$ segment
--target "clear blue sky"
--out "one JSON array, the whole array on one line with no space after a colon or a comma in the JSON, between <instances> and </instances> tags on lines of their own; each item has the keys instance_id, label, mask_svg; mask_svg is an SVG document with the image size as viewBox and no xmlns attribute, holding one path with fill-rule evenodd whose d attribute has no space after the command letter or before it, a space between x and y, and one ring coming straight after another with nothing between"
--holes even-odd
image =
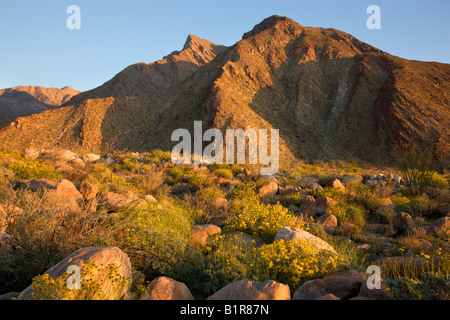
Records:
<instances>
[{"instance_id":1,"label":"clear blue sky","mask_svg":"<svg viewBox=\"0 0 450 320\"><path fill-rule=\"evenodd\" d=\"M287 16L305 26L336 28L351 34L363 41L394 55L409 59L450 63L450 0L369 0L306 0L238 0L227 1L205 0L167 0L161 1L145 0L0 0L0 27L2 32L0 55L0 89L21 85L37 85L60 88L67 85L82 91L91 89L102 84L129 65L140 62L153 62L175 50L181 49L188 34L193 34L219 44L231 45L240 40L243 33L248 31L265 18L274 14ZM370 30L366 27L367 7L374 4L381 8L381 30ZM70 30L66 27L67 7L73 4L81 8L81 30Z\"/></svg>"}]
</instances>

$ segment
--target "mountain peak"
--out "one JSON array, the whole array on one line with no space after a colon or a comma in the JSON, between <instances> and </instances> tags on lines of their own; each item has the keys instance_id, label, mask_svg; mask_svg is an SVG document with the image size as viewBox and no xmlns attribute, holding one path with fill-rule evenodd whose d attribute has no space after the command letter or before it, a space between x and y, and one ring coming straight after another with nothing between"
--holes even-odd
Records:
<instances>
[{"instance_id":1,"label":"mountain peak","mask_svg":"<svg viewBox=\"0 0 450 320\"><path fill-rule=\"evenodd\" d=\"M189 34L184 45L183 50L184 50L201 45L212 45L213 43L209 41L196 36L191 34Z\"/></svg>"},{"instance_id":2,"label":"mountain peak","mask_svg":"<svg viewBox=\"0 0 450 320\"><path fill-rule=\"evenodd\" d=\"M259 33L271 28L281 27L283 24L284 26L289 25L299 27L301 27L301 25L286 16L273 15L265 19L260 23L255 26L252 30L244 34L242 39L246 39Z\"/></svg>"}]
</instances>

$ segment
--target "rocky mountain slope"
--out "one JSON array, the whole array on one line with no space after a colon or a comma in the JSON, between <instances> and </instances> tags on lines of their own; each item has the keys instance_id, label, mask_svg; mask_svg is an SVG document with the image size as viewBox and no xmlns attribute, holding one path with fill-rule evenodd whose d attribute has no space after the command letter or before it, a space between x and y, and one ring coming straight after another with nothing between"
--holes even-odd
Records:
<instances>
[{"instance_id":1,"label":"rocky mountain slope","mask_svg":"<svg viewBox=\"0 0 450 320\"><path fill-rule=\"evenodd\" d=\"M149 64L144 63L140 63L129 66L103 85L92 90L81 93L70 100L66 105L76 105L88 99L105 98L109 97L120 98L131 96L138 96L138 97L159 95L178 85L184 80L200 68L209 62L226 49L224 46L218 45L193 35L189 35L182 50L173 52L162 59Z\"/></svg>"},{"instance_id":2,"label":"rocky mountain slope","mask_svg":"<svg viewBox=\"0 0 450 320\"><path fill-rule=\"evenodd\" d=\"M337 30L305 27L286 17L272 16L256 26L237 43L214 58L211 49L206 50L208 59L191 60L206 51L199 45L188 51L190 55L183 61L184 51L167 56L167 63L131 66L98 89L77 96L63 108L20 119L0 132L1 145L8 148L39 147L61 147L90 151L112 144L119 149L148 150L156 147L169 150L176 144L170 142L171 133L178 128L192 129L194 120L202 120L205 128L274 128L280 130L280 156L313 159L359 159L385 164L391 162L396 142L412 141L422 149L435 146L441 166L447 166L450 158L450 103L449 99L450 65L441 63L410 61L390 55L362 42L350 35ZM175 76L173 81L167 81L166 73ZM138 68L148 69L148 75ZM176 64L174 60L188 62Z\"/></svg>"},{"instance_id":3,"label":"rocky mountain slope","mask_svg":"<svg viewBox=\"0 0 450 320\"><path fill-rule=\"evenodd\" d=\"M61 89L55 88L47 88L39 86L20 86L1 90L0 91L0 126L2 127L19 117L23 117L38 113L50 109L58 108L80 92L68 86Z\"/></svg>"}]
</instances>

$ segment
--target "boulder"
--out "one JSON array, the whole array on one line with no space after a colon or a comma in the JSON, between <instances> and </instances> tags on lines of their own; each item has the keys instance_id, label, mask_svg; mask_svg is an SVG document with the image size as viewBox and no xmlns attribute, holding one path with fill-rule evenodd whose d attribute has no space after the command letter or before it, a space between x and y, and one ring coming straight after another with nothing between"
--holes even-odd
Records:
<instances>
[{"instance_id":1,"label":"boulder","mask_svg":"<svg viewBox=\"0 0 450 320\"><path fill-rule=\"evenodd\" d=\"M278 185L276 182L270 181L269 182L265 184L258 189L258 193L260 198L271 198L275 196L277 194L278 190Z\"/></svg>"},{"instance_id":2,"label":"boulder","mask_svg":"<svg viewBox=\"0 0 450 320\"><path fill-rule=\"evenodd\" d=\"M50 179L35 179L28 181L26 184L27 187L33 191L37 191L45 189L56 189L56 186L57 182L49 180Z\"/></svg>"},{"instance_id":3,"label":"boulder","mask_svg":"<svg viewBox=\"0 0 450 320\"><path fill-rule=\"evenodd\" d=\"M86 163L94 163L100 160L101 158L101 156L96 154L91 153L89 154L88 154L83 157L83 161Z\"/></svg>"},{"instance_id":4,"label":"boulder","mask_svg":"<svg viewBox=\"0 0 450 320\"><path fill-rule=\"evenodd\" d=\"M75 153L69 150L58 150L56 151L51 151L43 153L42 156L45 159L56 161L64 162L68 162L78 157Z\"/></svg>"},{"instance_id":5,"label":"boulder","mask_svg":"<svg viewBox=\"0 0 450 320\"><path fill-rule=\"evenodd\" d=\"M414 230L416 227L412 217L407 213L403 212L399 212L394 219L393 224L394 228L396 229L398 234L402 234L406 232L410 232Z\"/></svg>"},{"instance_id":6,"label":"boulder","mask_svg":"<svg viewBox=\"0 0 450 320\"><path fill-rule=\"evenodd\" d=\"M364 178L360 175L347 175L342 178L342 183L345 185L349 183L353 183L357 184L362 183L363 179Z\"/></svg>"},{"instance_id":7,"label":"boulder","mask_svg":"<svg viewBox=\"0 0 450 320\"><path fill-rule=\"evenodd\" d=\"M309 243L315 250L319 251L324 250L329 251L333 253L337 253L328 243L321 239L315 236L310 233L298 228L284 227L279 230L275 236L275 241L280 240L290 241L294 240L305 241Z\"/></svg>"},{"instance_id":8,"label":"boulder","mask_svg":"<svg viewBox=\"0 0 450 320\"><path fill-rule=\"evenodd\" d=\"M268 280L264 282L254 281L243 280L234 282L226 286L207 298L207 300L290 300L291 298L290 291L288 285L276 282L272 280Z\"/></svg>"},{"instance_id":9,"label":"boulder","mask_svg":"<svg viewBox=\"0 0 450 320\"><path fill-rule=\"evenodd\" d=\"M332 184L332 187L341 191L346 191L346 189L344 185L343 185L339 179L335 179L334 181L333 179L331 186Z\"/></svg>"},{"instance_id":10,"label":"boulder","mask_svg":"<svg viewBox=\"0 0 450 320\"><path fill-rule=\"evenodd\" d=\"M443 217L436 220L429 225L428 228L429 233L435 233L441 231L439 232L444 232L448 234L450 234L450 217Z\"/></svg>"},{"instance_id":11,"label":"boulder","mask_svg":"<svg viewBox=\"0 0 450 320\"><path fill-rule=\"evenodd\" d=\"M197 244L201 246L205 246L209 243L207 241L208 237L216 235L220 233L221 232L221 228L215 225L209 224L206 224L202 225L194 225L191 230L191 238L193 242L193 243Z\"/></svg>"},{"instance_id":12,"label":"boulder","mask_svg":"<svg viewBox=\"0 0 450 320\"><path fill-rule=\"evenodd\" d=\"M320 224L327 230L331 231L335 229L337 227L338 223L337 219L334 215L330 214L325 214L318 218L317 222Z\"/></svg>"},{"instance_id":13,"label":"boulder","mask_svg":"<svg viewBox=\"0 0 450 320\"><path fill-rule=\"evenodd\" d=\"M322 279L307 281L296 290L293 296L293 300L313 300L328 294L332 294L340 299L349 299L358 295L362 284L365 280L365 276L354 270L347 270L341 272L335 273Z\"/></svg>"},{"instance_id":14,"label":"boulder","mask_svg":"<svg viewBox=\"0 0 450 320\"><path fill-rule=\"evenodd\" d=\"M392 202L390 198L384 198L383 200L382 198L383 204L384 206L390 209L394 209L395 207L394 203Z\"/></svg>"},{"instance_id":15,"label":"boulder","mask_svg":"<svg viewBox=\"0 0 450 320\"><path fill-rule=\"evenodd\" d=\"M96 198L96 197L98 193L98 187L95 185L88 182L84 182L80 184L79 190L82 195L84 199L84 200L88 201Z\"/></svg>"},{"instance_id":16,"label":"boulder","mask_svg":"<svg viewBox=\"0 0 450 320\"><path fill-rule=\"evenodd\" d=\"M141 299L142 300L194 300L192 295L187 286L183 283L179 282L167 277L162 276L153 280L147 287Z\"/></svg>"},{"instance_id":17,"label":"boulder","mask_svg":"<svg viewBox=\"0 0 450 320\"><path fill-rule=\"evenodd\" d=\"M401 177L397 175L393 175L393 181L397 184L401 184L402 179Z\"/></svg>"},{"instance_id":18,"label":"boulder","mask_svg":"<svg viewBox=\"0 0 450 320\"><path fill-rule=\"evenodd\" d=\"M304 195L301 200L301 207L304 208L309 208L314 206L316 201L311 195Z\"/></svg>"},{"instance_id":19,"label":"boulder","mask_svg":"<svg viewBox=\"0 0 450 320\"><path fill-rule=\"evenodd\" d=\"M224 198L217 198L213 199L211 204L213 209L213 210L220 211L226 211L228 208L228 204L229 206L228 200Z\"/></svg>"},{"instance_id":20,"label":"boulder","mask_svg":"<svg viewBox=\"0 0 450 320\"><path fill-rule=\"evenodd\" d=\"M39 150L35 148L29 148L31 149L27 149L24 154L24 157L29 160L34 160L38 158L40 154Z\"/></svg>"},{"instance_id":21,"label":"boulder","mask_svg":"<svg viewBox=\"0 0 450 320\"><path fill-rule=\"evenodd\" d=\"M70 207L71 208L75 210L78 209L79 205L82 205L83 201L83 196L77 189L73 183L65 179L63 179L58 182L55 187L54 193L58 196L65 200Z\"/></svg>"},{"instance_id":22,"label":"boulder","mask_svg":"<svg viewBox=\"0 0 450 320\"><path fill-rule=\"evenodd\" d=\"M85 167L85 164L81 157L75 157L75 158L67 162L70 164L70 165L76 168L78 168L80 169Z\"/></svg>"},{"instance_id":23,"label":"boulder","mask_svg":"<svg viewBox=\"0 0 450 320\"><path fill-rule=\"evenodd\" d=\"M98 195L98 199L99 203L111 210L117 210L123 207L128 206L132 204L137 204L139 203L138 199L130 199L123 195L111 192L100 192Z\"/></svg>"},{"instance_id":24,"label":"boulder","mask_svg":"<svg viewBox=\"0 0 450 320\"><path fill-rule=\"evenodd\" d=\"M79 289L59 290L55 287L50 287L51 292L46 293L51 294L55 300L62 299L79 300L88 298L91 300L119 300L125 295L129 288L132 278L132 271L129 257L117 247L90 247L80 249L75 252L45 272L49 278L60 279L68 272L70 266L75 266L79 268L80 272L80 282L90 283L91 290ZM39 291L31 285L20 293L19 300L30 300L39 299ZM66 281L60 284L66 289Z\"/></svg>"},{"instance_id":25,"label":"boulder","mask_svg":"<svg viewBox=\"0 0 450 320\"><path fill-rule=\"evenodd\" d=\"M310 280L305 282L295 291L293 295L292 300L313 300L321 297L327 294L325 290L324 284L322 280L320 279L316 279L314 280Z\"/></svg>"},{"instance_id":26,"label":"boulder","mask_svg":"<svg viewBox=\"0 0 450 320\"><path fill-rule=\"evenodd\" d=\"M327 209L333 207L337 205L337 203L334 199L327 197L320 197L322 198L318 198L315 202L313 208L317 213L321 213L321 214L325 213Z\"/></svg>"}]
</instances>

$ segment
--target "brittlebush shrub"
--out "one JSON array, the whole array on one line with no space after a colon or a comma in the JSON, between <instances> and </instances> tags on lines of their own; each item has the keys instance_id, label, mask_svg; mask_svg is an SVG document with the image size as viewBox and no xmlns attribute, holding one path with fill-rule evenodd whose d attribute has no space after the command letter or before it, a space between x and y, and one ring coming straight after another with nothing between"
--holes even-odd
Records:
<instances>
[{"instance_id":1,"label":"brittlebush shrub","mask_svg":"<svg viewBox=\"0 0 450 320\"><path fill-rule=\"evenodd\" d=\"M228 169L218 169L214 171L214 172L217 177L225 178L226 179L231 179L233 178L233 174L232 170Z\"/></svg>"},{"instance_id":2,"label":"brittlebush shrub","mask_svg":"<svg viewBox=\"0 0 450 320\"><path fill-rule=\"evenodd\" d=\"M286 284L294 291L304 282L311 279L320 278L341 268L346 264L343 258L328 251L323 250L319 252L311 246L308 242L295 240L291 241L278 240L271 244L267 244L262 246L256 250L255 262L253 264L252 278L259 281L272 280L276 279L276 281Z\"/></svg>"},{"instance_id":3,"label":"brittlebush shrub","mask_svg":"<svg viewBox=\"0 0 450 320\"><path fill-rule=\"evenodd\" d=\"M38 179L43 178L56 181L62 179L62 173L55 171L55 167L51 165L43 163L39 161L16 161L16 162L9 164L9 168L14 172L14 174L24 179Z\"/></svg>"},{"instance_id":4,"label":"brittlebush shrub","mask_svg":"<svg viewBox=\"0 0 450 320\"><path fill-rule=\"evenodd\" d=\"M128 285L128 281L117 271L118 267L114 264L102 265L97 265L90 261L87 261L80 270L79 289L70 289L67 285L67 281L69 277L75 274L75 270L71 274L67 273L54 279L47 274L40 275L33 278L32 287L32 300L98 300L103 299L105 293L101 291L102 282L107 281L113 284L117 290L121 290L122 286ZM99 280L99 274L103 275Z\"/></svg>"},{"instance_id":5,"label":"brittlebush shrub","mask_svg":"<svg viewBox=\"0 0 450 320\"><path fill-rule=\"evenodd\" d=\"M190 251L178 265L173 277L186 284L196 298L205 298L232 282L240 280L265 281L272 280L289 285L290 290L294 292L301 284L308 280L319 278L340 270L351 267L354 258L349 259L349 253L340 250L338 256L328 251L317 251L309 243L296 240L288 241L281 240L258 247L241 245L238 239L231 237L216 236L214 240L214 246L209 246L202 249L204 251Z\"/></svg>"},{"instance_id":6,"label":"brittlebush shrub","mask_svg":"<svg viewBox=\"0 0 450 320\"><path fill-rule=\"evenodd\" d=\"M364 210L356 206L347 205L343 204L338 204L338 205L331 207L326 210L326 213L334 215L337 219L340 225L346 222L350 222L357 226L363 226L366 222L367 218Z\"/></svg>"},{"instance_id":7,"label":"brittlebush shrub","mask_svg":"<svg viewBox=\"0 0 450 320\"><path fill-rule=\"evenodd\" d=\"M247 233L261 238L267 243L272 242L277 232L284 227L302 227L304 224L299 218L295 216L286 208L279 204L275 205L265 204L260 201L256 194L249 194L242 198L235 199L230 210L231 215L225 222L226 226L226 230L235 230Z\"/></svg>"}]
</instances>

